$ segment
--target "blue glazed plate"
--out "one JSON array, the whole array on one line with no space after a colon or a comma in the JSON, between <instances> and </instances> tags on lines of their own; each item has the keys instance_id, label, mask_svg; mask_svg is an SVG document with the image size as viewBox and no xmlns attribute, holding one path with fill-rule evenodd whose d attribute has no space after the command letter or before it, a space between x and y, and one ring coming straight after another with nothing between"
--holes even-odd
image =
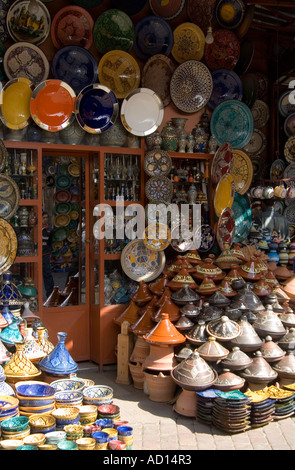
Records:
<instances>
[{"instance_id":1,"label":"blue glazed plate","mask_svg":"<svg viewBox=\"0 0 295 470\"><path fill-rule=\"evenodd\" d=\"M246 6L242 0L220 0L216 7L215 12L216 18L219 24L223 27L227 29L234 29L241 25L245 17L246 11Z\"/></svg>"},{"instance_id":2,"label":"blue glazed plate","mask_svg":"<svg viewBox=\"0 0 295 470\"><path fill-rule=\"evenodd\" d=\"M251 229L252 225L252 212L248 200L243 196L236 192L233 203L232 208L235 218L235 235L233 241L235 243L244 241L247 237Z\"/></svg>"},{"instance_id":3,"label":"blue glazed plate","mask_svg":"<svg viewBox=\"0 0 295 470\"><path fill-rule=\"evenodd\" d=\"M163 54L168 56L171 53L174 42L173 32L169 24L163 19L157 16L149 16L144 18L138 22L135 28L135 38L133 46L137 56L143 60L146 60L157 54Z\"/></svg>"},{"instance_id":4,"label":"blue glazed plate","mask_svg":"<svg viewBox=\"0 0 295 470\"><path fill-rule=\"evenodd\" d=\"M219 69L212 72L213 85L213 89L208 105L211 109L215 109L219 104L227 100L237 100L241 101L243 96L243 89L241 80L238 75L234 72L226 69Z\"/></svg>"},{"instance_id":5,"label":"blue glazed plate","mask_svg":"<svg viewBox=\"0 0 295 470\"><path fill-rule=\"evenodd\" d=\"M106 86L94 83L96 84L87 86L81 91L77 97L76 104L76 118L81 127L86 131L93 134L103 132L110 128L115 122L119 112L119 106L118 101L113 91Z\"/></svg>"},{"instance_id":6,"label":"blue glazed plate","mask_svg":"<svg viewBox=\"0 0 295 470\"><path fill-rule=\"evenodd\" d=\"M194 241L195 247L198 251L202 252L206 252L210 250L213 246L215 242L215 235L214 231L211 226L207 224L204 224L194 232Z\"/></svg>"},{"instance_id":7,"label":"blue glazed plate","mask_svg":"<svg viewBox=\"0 0 295 470\"><path fill-rule=\"evenodd\" d=\"M98 65L91 53L79 46L66 46L58 51L53 58L52 65L52 71L54 78L62 80L72 87L77 96L83 88L94 83L97 79L98 73Z\"/></svg>"},{"instance_id":8,"label":"blue glazed plate","mask_svg":"<svg viewBox=\"0 0 295 470\"><path fill-rule=\"evenodd\" d=\"M252 137L254 128L254 120L250 109L243 102L236 100L227 100L216 107L213 112L210 123L211 133L215 135L219 145L221 145L226 142L230 143L233 148L240 149L246 146Z\"/></svg>"}]
</instances>

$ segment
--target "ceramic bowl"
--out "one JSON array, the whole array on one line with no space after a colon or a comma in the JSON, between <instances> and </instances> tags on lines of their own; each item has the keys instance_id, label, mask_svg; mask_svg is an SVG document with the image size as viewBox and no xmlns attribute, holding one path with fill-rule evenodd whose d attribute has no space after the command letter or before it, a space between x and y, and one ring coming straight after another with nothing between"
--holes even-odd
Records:
<instances>
[{"instance_id":1,"label":"ceramic bowl","mask_svg":"<svg viewBox=\"0 0 295 470\"><path fill-rule=\"evenodd\" d=\"M113 389L110 387L103 385L96 385L94 386L85 388L83 391L83 403L86 404L91 404L99 406L105 404L111 404L113 400Z\"/></svg>"},{"instance_id":2,"label":"ceramic bowl","mask_svg":"<svg viewBox=\"0 0 295 470\"><path fill-rule=\"evenodd\" d=\"M110 428L114 426L114 421L111 419L104 419L102 418L95 421L95 425L97 425L101 427L101 429L106 428Z\"/></svg>"},{"instance_id":3,"label":"ceramic bowl","mask_svg":"<svg viewBox=\"0 0 295 470\"><path fill-rule=\"evenodd\" d=\"M95 432L92 434L92 438L94 438L97 443L107 443L109 440L109 435L106 433L102 431L97 431L99 432Z\"/></svg>"},{"instance_id":4,"label":"ceramic bowl","mask_svg":"<svg viewBox=\"0 0 295 470\"><path fill-rule=\"evenodd\" d=\"M43 411L45 412L53 409L55 405L53 401L51 404L44 406L36 406L32 407L30 406L26 407L22 406L19 406L19 410L22 411L27 412L38 413Z\"/></svg>"},{"instance_id":5,"label":"ceramic bowl","mask_svg":"<svg viewBox=\"0 0 295 470\"><path fill-rule=\"evenodd\" d=\"M41 445L45 443L46 439L45 435L42 433L34 433L36 434L31 434L23 439L25 445L32 445L36 446Z\"/></svg>"},{"instance_id":6,"label":"ceramic bowl","mask_svg":"<svg viewBox=\"0 0 295 470\"><path fill-rule=\"evenodd\" d=\"M66 432L64 431L54 431L46 434L46 444L57 444L57 443L66 439Z\"/></svg>"},{"instance_id":7,"label":"ceramic bowl","mask_svg":"<svg viewBox=\"0 0 295 470\"><path fill-rule=\"evenodd\" d=\"M55 393L55 401L58 402L66 402L81 401L83 400L83 396L82 392L78 391L59 391Z\"/></svg>"},{"instance_id":8,"label":"ceramic bowl","mask_svg":"<svg viewBox=\"0 0 295 470\"><path fill-rule=\"evenodd\" d=\"M59 420L66 419L73 419L78 417L79 415L79 408L73 407L61 407L56 409L52 412L52 416L54 416L56 420L59 419Z\"/></svg>"},{"instance_id":9,"label":"ceramic bowl","mask_svg":"<svg viewBox=\"0 0 295 470\"><path fill-rule=\"evenodd\" d=\"M16 450L16 449L24 444L23 440L15 439L5 439L0 442L1 449L4 450Z\"/></svg>"},{"instance_id":10,"label":"ceramic bowl","mask_svg":"<svg viewBox=\"0 0 295 470\"><path fill-rule=\"evenodd\" d=\"M108 442L108 446L110 450L125 450L126 448L126 443L122 442L124 441L116 440L111 440Z\"/></svg>"},{"instance_id":11,"label":"ceramic bowl","mask_svg":"<svg viewBox=\"0 0 295 470\"><path fill-rule=\"evenodd\" d=\"M19 402L19 401L16 397L4 395L0 395L0 406L2 406L1 411L1 417L14 411L18 408Z\"/></svg>"},{"instance_id":12,"label":"ceramic bowl","mask_svg":"<svg viewBox=\"0 0 295 470\"><path fill-rule=\"evenodd\" d=\"M117 428L118 434L118 435L125 436L132 436L133 432L133 428L129 426L120 426Z\"/></svg>"},{"instance_id":13,"label":"ceramic bowl","mask_svg":"<svg viewBox=\"0 0 295 470\"><path fill-rule=\"evenodd\" d=\"M80 381L84 381L83 382L85 386L85 388L90 387L95 385L95 382L93 380L85 378L77 377L75 379Z\"/></svg>"},{"instance_id":14,"label":"ceramic bowl","mask_svg":"<svg viewBox=\"0 0 295 470\"><path fill-rule=\"evenodd\" d=\"M118 428L120 426L124 426L128 425L128 421L116 420L114 420L113 423L115 428Z\"/></svg>"},{"instance_id":15,"label":"ceramic bowl","mask_svg":"<svg viewBox=\"0 0 295 470\"><path fill-rule=\"evenodd\" d=\"M55 393L58 391L82 391L85 387L84 381L81 379L72 378L74 379L60 379L52 382L51 385L54 389Z\"/></svg>"},{"instance_id":16,"label":"ceramic bowl","mask_svg":"<svg viewBox=\"0 0 295 470\"><path fill-rule=\"evenodd\" d=\"M13 432L18 432L23 431L27 428L29 423L29 419L26 417L22 416L18 416L18 417L9 418L1 422L1 430Z\"/></svg>"},{"instance_id":17,"label":"ceramic bowl","mask_svg":"<svg viewBox=\"0 0 295 470\"><path fill-rule=\"evenodd\" d=\"M41 444L43 445L38 445L38 449L41 450L58 450L58 448L56 444Z\"/></svg>"},{"instance_id":18,"label":"ceramic bowl","mask_svg":"<svg viewBox=\"0 0 295 470\"><path fill-rule=\"evenodd\" d=\"M94 438L91 438L84 437L77 439L76 442L78 446L79 450L93 450L95 447L96 442Z\"/></svg>"},{"instance_id":19,"label":"ceramic bowl","mask_svg":"<svg viewBox=\"0 0 295 470\"><path fill-rule=\"evenodd\" d=\"M56 420L53 415L47 414L34 414L29 417L29 424L31 429L31 433L38 432L46 433L54 431L56 427Z\"/></svg>"},{"instance_id":20,"label":"ceramic bowl","mask_svg":"<svg viewBox=\"0 0 295 470\"><path fill-rule=\"evenodd\" d=\"M29 398L30 397L24 398L16 394L17 399L18 397L19 402L19 406L24 407L37 407L48 406L54 403L54 396L49 398L37 398L33 397Z\"/></svg>"},{"instance_id":21,"label":"ceramic bowl","mask_svg":"<svg viewBox=\"0 0 295 470\"><path fill-rule=\"evenodd\" d=\"M67 450L65 451L74 450L78 450L78 445L76 442L67 440L65 440L58 442L57 446L58 448L58 450Z\"/></svg>"},{"instance_id":22,"label":"ceramic bowl","mask_svg":"<svg viewBox=\"0 0 295 470\"><path fill-rule=\"evenodd\" d=\"M104 432L108 434L109 438L109 440L113 440L113 439L117 440L118 438L118 431L116 429L112 428L104 428L103 431Z\"/></svg>"},{"instance_id":23,"label":"ceramic bowl","mask_svg":"<svg viewBox=\"0 0 295 470\"><path fill-rule=\"evenodd\" d=\"M97 408L98 412L99 415L109 417L117 415L120 413L120 409L119 406L111 404L107 404L109 405L102 405Z\"/></svg>"},{"instance_id":24,"label":"ceramic bowl","mask_svg":"<svg viewBox=\"0 0 295 470\"><path fill-rule=\"evenodd\" d=\"M55 389L47 383L38 381L26 381L22 382L17 382L15 385L15 389L18 396L23 397L28 397L49 398L54 397Z\"/></svg>"},{"instance_id":25,"label":"ceramic bowl","mask_svg":"<svg viewBox=\"0 0 295 470\"><path fill-rule=\"evenodd\" d=\"M21 446L16 449L17 450L27 450L29 451L34 450L38 450L38 447L33 445L31 445L25 444Z\"/></svg>"},{"instance_id":26,"label":"ceramic bowl","mask_svg":"<svg viewBox=\"0 0 295 470\"><path fill-rule=\"evenodd\" d=\"M80 416L81 417L92 415L96 413L97 415L97 407L94 405L81 405L83 406L79 406L79 410Z\"/></svg>"},{"instance_id":27,"label":"ceramic bowl","mask_svg":"<svg viewBox=\"0 0 295 470\"><path fill-rule=\"evenodd\" d=\"M30 427L28 425L28 428L26 430L18 432L6 432L2 431L2 438L5 439L17 439L22 440L26 437L31 433Z\"/></svg>"}]
</instances>

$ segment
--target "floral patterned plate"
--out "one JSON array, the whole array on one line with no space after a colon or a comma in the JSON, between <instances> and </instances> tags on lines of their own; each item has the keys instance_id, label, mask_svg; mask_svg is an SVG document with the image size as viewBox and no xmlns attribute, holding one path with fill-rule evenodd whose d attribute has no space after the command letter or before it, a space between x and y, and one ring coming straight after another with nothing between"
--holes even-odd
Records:
<instances>
[{"instance_id":1,"label":"floral patterned plate","mask_svg":"<svg viewBox=\"0 0 295 470\"><path fill-rule=\"evenodd\" d=\"M185 22L176 27L173 32L174 41L171 53L174 58L178 63L182 63L188 60L201 60L204 54L205 40L205 35L200 27L193 23Z\"/></svg>"},{"instance_id":2,"label":"floral patterned plate","mask_svg":"<svg viewBox=\"0 0 295 470\"><path fill-rule=\"evenodd\" d=\"M286 218L290 225L295 223L295 202L293 202L293 203L286 207L283 214L285 218Z\"/></svg>"},{"instance_id":3,"label":"floral patterned plate","mask_svg":"<svg viewBox=\"0 0 295 470\"><path fill-rule=\"evenodd\" d=\"M0 217L0 244L1 248L0 267L0 273L2 274L7 271L14 262L16 256L17 250L17 237L15 232L12 226L7 221Z\"/></svg>"},{"instance_id":4,"label":"floral patterned plate","mask_svg":"<svg viewBox=\"0 0 295 470\"><path fill-rule=\"evenodd\" d=\"M252 162L248 155L244 152L240 150L234 149L233 152L234 156L233 161L233 166L231 172L231 174L233 177L235 189L239 194L244 194L249 188L252 182L253 174L253 167Z\"/></svg>"},{"instance_id":5,"label":"floral patterned plate","mask_svg":"<svg viewBox=\"0 0 295 470\"><path fill-rule=\"evenodd\" d=\"M223 69L219 69L212 72L213 85L213 89L208 105L211 109L215 109L220 103L226 100L232 99L241 100L243 96L243 92L242 83L240 77L234 72L229 70Z\"/></svg>"},{"instance_id":6,"label":"floral patterned plate","mask_svg":"<svg viewBox=\"0 0 295 470\"><path fill-rule=\"evenodd\" d=\"M203 224L199 229L198 227L194 234L194 248L198 250L200 252L206 252L210 250L213 246L215 242L215 235L214 231L211 226L207 224Z\"/></svg>"},{"instance_id":7,"label":"floral patterned plate","mask_svg":"<svg viewBox=\"0 0 295 470\"><path fill-rule=\"evenodd\" d=\"M286 181L286 184L289 186L295 186L295 163L291 163L285 168L284 173L284 179L290 179L290 181ZM294 182L293 180L294 178Z\"/></svg>"},{"instance_id":8,"label":"floral patterned plate","mask_svg":"<svg viewBox=\"0 0 295 470\"><path fill-rule=\"evenodd\" d=\"M219 25L214 14L212 15L216 8L217 0L210 0L210 2L207 0L186 0L186 9L189 20L193 23L199 25L202 29L205 35L207 34L208 26L212 27L213 31L219 28Z\"/></svg>"},{"instance_id":9,"label":"floral patterned plate","mask_svg":"<svg viewBox=\"0 0 295 470\"><path fill-rule=\"evenodd\" d=\"M181 13L183 9L185 4L185 0L178 0L168 1L162 2L158 0L149 0L149 5L154 15L158 16L166 20L167 21L171 20L175 18Z\"/></svg>"},{"instance_id":10,"label":"floral patterned plate","mask_svg":"<svg viewBox=\"0 0 295 470\"><path fill-rule=\"evenodd\" d=\"M165 265L166 259L164 251L157 251L147 248L143 240L137 239L128 243L122 251L121 260L121 265L123 270L128 277L138 282L143 281L151 281L157 278L162 272Z\"/></svg>"},{"instance_id":11,"label":"floral patterned plate","mask_svg":"<svg viewBox=\"0 0 295 470\"><path fill-rule=\"evenodd\" d=\"M290 94L291 90L288 90L281 94L281 95L278 102L278 109L281 115L281 116L286 117L290 114L293 114L295 111L295 104L291 104L290 101Z\"/></svg>"},{"instance_id":12,"label":"floral patterned plate","mask_svg":"<svg viewBox=\"0 0 295 470\"><path fill-rule=\"evenodd\" d=\"M230 247L233 242L235 234L235 217L232 208L226 207L222 212L220 216L218 221L217 226L216 238L218 243L221 250L224 250L226 243Z\"/></svg>"},{"instance_id":13,"label":"floral patterned plate","mask_svg":"<svg viewBox=\"0 0 295 470\"><path fill-rule=\"evenodd\" d=\"M254 56L255 46L254 42L249 39L244 39L240 44L240 53L239 58L237 62L234 67L234 71L240 76L242 76L247 71L251 64Z\"/></svg>"},{"instance_id":14,"label":"floral patterned plate","mask_svg":"<svg viewBox=\"0 0 295 470\"><path fill-rule=\"evenodd\" d=\"M170 155L165 151L161 149L156 149L149 151L145 154L144 161L144 170L148 176L152 177L155 176L164 176L168 175L171 169L172 165L172 161Z\"/></svg>"},{"instance_id":15,"label":"floral patterned plate","mask_svg":"<svg viewBox=\"0 0 295 470\"><path fill-rule=\"evenodd\" d=\"M295 135L295 113L292 113L286 117L284 124L284 128L285 134L289 137L290 137Z\"/></svg>"},{"instance_id":16,"label":"floral patterned plate","mask_svg":"<svg viewBox=\"0 0 295 470\"><path fill-rule=\"evenodd\" d=\"M70 5L58 10L52 21L51 28L51 38L54 46L59 49L65 46L79 46L88 50L92 46L93 40L92 32L94 25L94 20L88 11L79 6Z\"/></svg>"},{"instance_id":17,"label":"floral patterned plate","mask_svg":"<svg viewBox=\"0 0 295 470\"><path fill-rule=\"evenodd\" d=\"M252 225L252 213L249 202L246 197L239 194L240 193L235 193L234 201L232 206L232 210L234 214L235 220L235 234L233 242L236 243L244 241L247 237L251 229Z\"/></svg>"},{"instance_id":18,"label":"floral patterned plate","mask_svg":"<svg viewBox=\"0 0 295 470\"><path fill-rule=\"evenodd\" d=\"M289 139L285 142L284 149L284 155L286 160L290 163L294 163L295 161L295 136L292 136L288 138Z\"/></svg>"},{"instance_id":19,"label":"floral patterned plate","mask_svg":"<svg viewBox=\"0 0 295 470\"><path fill-rule=\"evenodd\" d=\"M8 31L12 39L16 42L27 42L38 45L44 42L47 38L49 36L51 24L51 19L50 14L46 6L39 0L35 0L32 5L30 0L18 0L12 3L7 14L6 21Z\"/></svg>"},{"instance_id":20,"label":"floral patterned plate","mask_svg":"<svg viewBox=\"0 0 295 470\"><path fill-rule=\"evenodd\" d=\"M253 134L249 142L243 149L248 155L254 155L254 154L258 155L262 153L265 150L267 142L265 135L258 129L254 129Z\"/></svg>"},{"instance_id":21,"label":"floral patterned plate","mask_svg":"<svg viewBox=\"0 0 295 470\"><path fill-rule=\"evenodd\" d=\"M120 9L112 8L105 11L96 18L93 30L93 37L94 43L98 51L101 55L113 50L122 50L128 52L132 49L134 41L135 32L134 29L134 25L130 17L125 12Z\"/></svg>"},{"instance_id":22,"label":"floral patterned plate","mask_svg":"<svg viewBox=\"0 0 295 470\"><path fill-rule=\"evenodd\" d=\"M172 181L165 176L154 176L148 180L145 186L145 191L146 197L150 200L157 201L162 200L167 202L171 201L173 193L173 185Z\"/></svg>"},{"instance_id":23,"label":"floral patterned plate","mask_svg":"<svg viewBox=\"0 0 295 470\"><path fill-rule=\"evenodd\" d=\"M230 173L232 168L233 162L233 150L231 144L226 142L220 146L216 152L213 159L211 169L211 178L216 186L220 180L225 174Z\"/></svg>"},{"instance_id":24,"label":"floral patterned plate","mask_svg":"<svg viewBox=\"0 0 295 470\"><path fill-rule=\"evenodd\" d=\"M162 251L166 249L170 245L171 239L171 234L170 230L166 224L160 223L155 223L147 226L145 232L144 243L146 246L148 248L155 251Z\"/></svg>"},{"instance_id":25,"label":"floral patterned plate","mask_svg":"<svg viewBox=\"0 0 295 470\"><path fill-rule=\"evenodd\" d=\"M163 103L164 108L165 107L170 104L171 100L170 89L170 83L172 76L175 71L177 66L170 58L163 54L156 54L147 60L142 70L142 79L141 83L144 88L148 88L152 90L159 96Z\"/></svg>"},{"instance_id":26,"label":"floral patterned plate","mask_svg":"<svg viewBox=\"0 0 295 470\"><path fill-rule=\"evenodd\" d=\"M229 30L225 29L220 29L213 33L214 40L212 44L206 44L205 49L204 55L206 63L211 70L222 69L222 68L230 70L234 69L239 59L240 55L240 44L237 38L233 32Z\"/></svg>"},{"instance_id":27,"label":"floral patterned plate","mask_svg":"<svg viewBox=\"0 0 295 470\"><path fill-rule=\"evenodd\" d=\"M6 220L10 220L13 216L19 207L20 193L19 187L13 179L9 176L2 174L0 176L0 217Z\"/></svg>"},{"instance_id":28,"label":"floral patterned plate","mask_svg":"<svg viewBox=\"0 0 295 470\"><path fill-rule=\"evenodd\" d=\"M256 129L260 129L264 127L267 123L269 119L270 114L269 109L269 107L267 103L261 100L256 100L253 105L251 109L251 112L253 116L254 122L254 126Z\"/></svg>"},{"instance_id":29,"label":"floral patterned plate","mask_svg":"<svg viewBox=\"0 0 295 470\"><path fill-rule=\"evenodd\" d=\"M270 170L270 179L276 180L285 178L284 177L285 163L284 161L280 159L276 159L272 164Z\"/></svg>"}]
</instances>

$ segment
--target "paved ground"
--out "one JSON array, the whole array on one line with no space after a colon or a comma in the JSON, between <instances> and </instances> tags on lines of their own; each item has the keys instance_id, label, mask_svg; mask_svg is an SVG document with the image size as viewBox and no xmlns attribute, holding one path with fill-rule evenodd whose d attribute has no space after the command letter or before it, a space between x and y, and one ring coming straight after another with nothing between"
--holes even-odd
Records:
<instances>
[{"instance_id":1,"label":"paved ground","mask_svg":"<svg viewBox=\"0 0 295 470\"><path fill-rule=\"evenodd\" d=\"M274 421L263 427L232 435L225 434L215 427L200 423L194 418L187 418L175 412L171 404L152 402L146 393L135 388L132 384L124 385L116 383L116 366L105 366L103 372L99 372L98 365L91 363L81 363L79 367L79 371L77 375L94 380L96 384L109 385L114 389L114 399L113 403L119 406L121 419L128 421L133 428L133 450L158 450L162 453L166 451L227 450L262 450L266 451L275 450L295 450L295 417L291 417L278 421Z\"/></svg>"}]
</instances>

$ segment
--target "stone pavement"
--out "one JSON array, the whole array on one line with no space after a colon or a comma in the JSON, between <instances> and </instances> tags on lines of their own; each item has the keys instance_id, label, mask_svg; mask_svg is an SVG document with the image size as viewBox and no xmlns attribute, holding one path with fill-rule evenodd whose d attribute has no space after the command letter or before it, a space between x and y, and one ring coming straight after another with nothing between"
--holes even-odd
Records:
<instances>
[{"instance_id":1,"label":"stone pavement","mask_svg":"<svg viewBox=\"0 0 295 470\"><path fill-rule=\"evenodd\" d=\"M175 412L171 404L154 402L149 399L148 395L141 390L135 389L133 385L124 385L116 383L116 366L104 366L102 373L96 364L86 362L79 364L78 376L94 380L96 384L112 386L114 393L113 403L119 406L121 419L128 421L133 428L133 450L144 451L192 451L201 450L205 451L214 450L220 451L229 450L238 450L242 451L251 450L262 450L266 451L275 450L295 450L295 416L272 422L265 426L237 434L232 435L226 434L215 427L200 423L195 419L182 416Z\"/></svg>"}]
</instances>

